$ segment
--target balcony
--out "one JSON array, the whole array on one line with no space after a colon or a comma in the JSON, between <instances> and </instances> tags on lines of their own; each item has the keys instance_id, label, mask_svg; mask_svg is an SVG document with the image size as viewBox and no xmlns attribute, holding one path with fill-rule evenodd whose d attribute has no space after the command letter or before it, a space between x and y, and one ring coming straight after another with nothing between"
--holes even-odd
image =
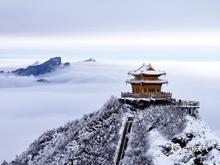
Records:
<instances>
[{"instance_id":1,"label":"balcony","mask_svg":"<svg viewBox=\"0 0 220 165\"><path fill-rule=\"evenodd\" d=\"M157 93L153 94L154 93L142 95L135 93L125 92L121 92L121 97L124 98L134 98L138 99L138 98L142 99L140 98L145 99L171 99L172 97L172 93L168 92L167 93L165 92L159 93L161 94L155 94Z\"/></svg>"}]
</instances>

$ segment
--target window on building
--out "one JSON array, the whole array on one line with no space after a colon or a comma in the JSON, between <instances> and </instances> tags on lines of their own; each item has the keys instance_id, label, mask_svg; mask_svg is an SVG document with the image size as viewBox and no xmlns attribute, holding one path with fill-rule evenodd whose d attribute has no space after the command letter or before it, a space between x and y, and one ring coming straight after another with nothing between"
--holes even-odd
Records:
<instances>
[{"instance_id":1,"label":"window on building","mask_svg":"<svg viewBox=\"0 0 220 165\"><path fill-rule=\"evenodd\" d=\"M135 91L137 93L139 93L139 88L136 88Z\"/></svg>"},{"instance_id":2,"label":"window on building","mask_svg":"<svg viewBox=\"0 0 220 165\"><path fill-rule=\"evenodd\" d=\"M154 88L149 88L148 91L150 93L156 92L156 89Z\"/></svg>"}]
</instances>

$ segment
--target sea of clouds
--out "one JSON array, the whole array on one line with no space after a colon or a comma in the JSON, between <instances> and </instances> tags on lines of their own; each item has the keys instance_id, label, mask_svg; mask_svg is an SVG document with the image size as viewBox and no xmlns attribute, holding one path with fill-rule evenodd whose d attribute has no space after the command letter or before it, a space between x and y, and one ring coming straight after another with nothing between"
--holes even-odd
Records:
<instances>
[{"instance_id":1,"label":"sea of clouds","mask_svg":"<svg viewBox=\"0 0 220 165\"><path fill-rule=\"evenodd\" d=\"M19 154L27 148L30 143L45 131L62 125L69 121L82 117L86 113L92 112L100 108L111 95L120 96L120 91L130 91L130 84L125 85L125 80L129 78L127 73L129 70L136 69L142 65L143 61L115 61L99 60L96 62L79 62L71 61L71 67L54 73L38 77L21 77L13 75L4 74L0 74L0 100L1 104L0 113L0 128L1 132L0 143L0 160L10 160L14 158L16 154ZM220 106L219 98L220 90L219 86L220 80L220 62L200 62L160 61L152 61L152 65L161 70L166 70L169 84L164 86L164 91L171 91L174 97L189 100L197 100L201 102L200 116L220 135L220 122L218 119L220 114L219 110ZM0 60L0 70L10 71L20 67L24 67L34 63L36 59L26 60L20 60L11 59L9 60ZM47 79L51 82L47 84L35 82L41 78Z\"/></svg>"}]
</instances>

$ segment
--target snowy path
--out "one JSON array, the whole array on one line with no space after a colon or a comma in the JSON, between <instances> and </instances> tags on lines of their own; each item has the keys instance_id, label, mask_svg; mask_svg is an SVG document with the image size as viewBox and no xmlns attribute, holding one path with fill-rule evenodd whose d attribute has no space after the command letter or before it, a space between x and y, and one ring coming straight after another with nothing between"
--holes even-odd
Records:
<instances>
[{"instance_id":1,"label":"snowy path","mask_svg":"<svg viewBox=\"0 0 220 165\"><path fill-rule=\"evenodd\" d=\"M120 161L123 159L127 146L129 139L129 134L130 134L133 122L133 117L128 117L126 123L124 127L124 129L120 145L118 154L116 162L116 165L119 165Z\"/></svg>"}]
</instances>

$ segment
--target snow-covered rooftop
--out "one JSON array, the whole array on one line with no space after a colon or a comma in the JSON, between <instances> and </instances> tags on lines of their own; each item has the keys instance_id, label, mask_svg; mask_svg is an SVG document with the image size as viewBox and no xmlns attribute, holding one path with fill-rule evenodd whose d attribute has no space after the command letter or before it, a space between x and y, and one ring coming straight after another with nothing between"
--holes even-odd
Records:
<instances>
[{"instance_id":1,"label":"snow-covered rooftop","mask_svg":"<svg viewBox=\"0 0 220 165\"><path fill-rule=\"evenodd\" d=\"M149 64L148 65L144 63L141 67L136 70L132 71L131 71L128 73L134 76L139 75L156 75L158 76L167 74L163 71L156 70L151 66L153 65Z\"/></svg>"}]
</instances>

